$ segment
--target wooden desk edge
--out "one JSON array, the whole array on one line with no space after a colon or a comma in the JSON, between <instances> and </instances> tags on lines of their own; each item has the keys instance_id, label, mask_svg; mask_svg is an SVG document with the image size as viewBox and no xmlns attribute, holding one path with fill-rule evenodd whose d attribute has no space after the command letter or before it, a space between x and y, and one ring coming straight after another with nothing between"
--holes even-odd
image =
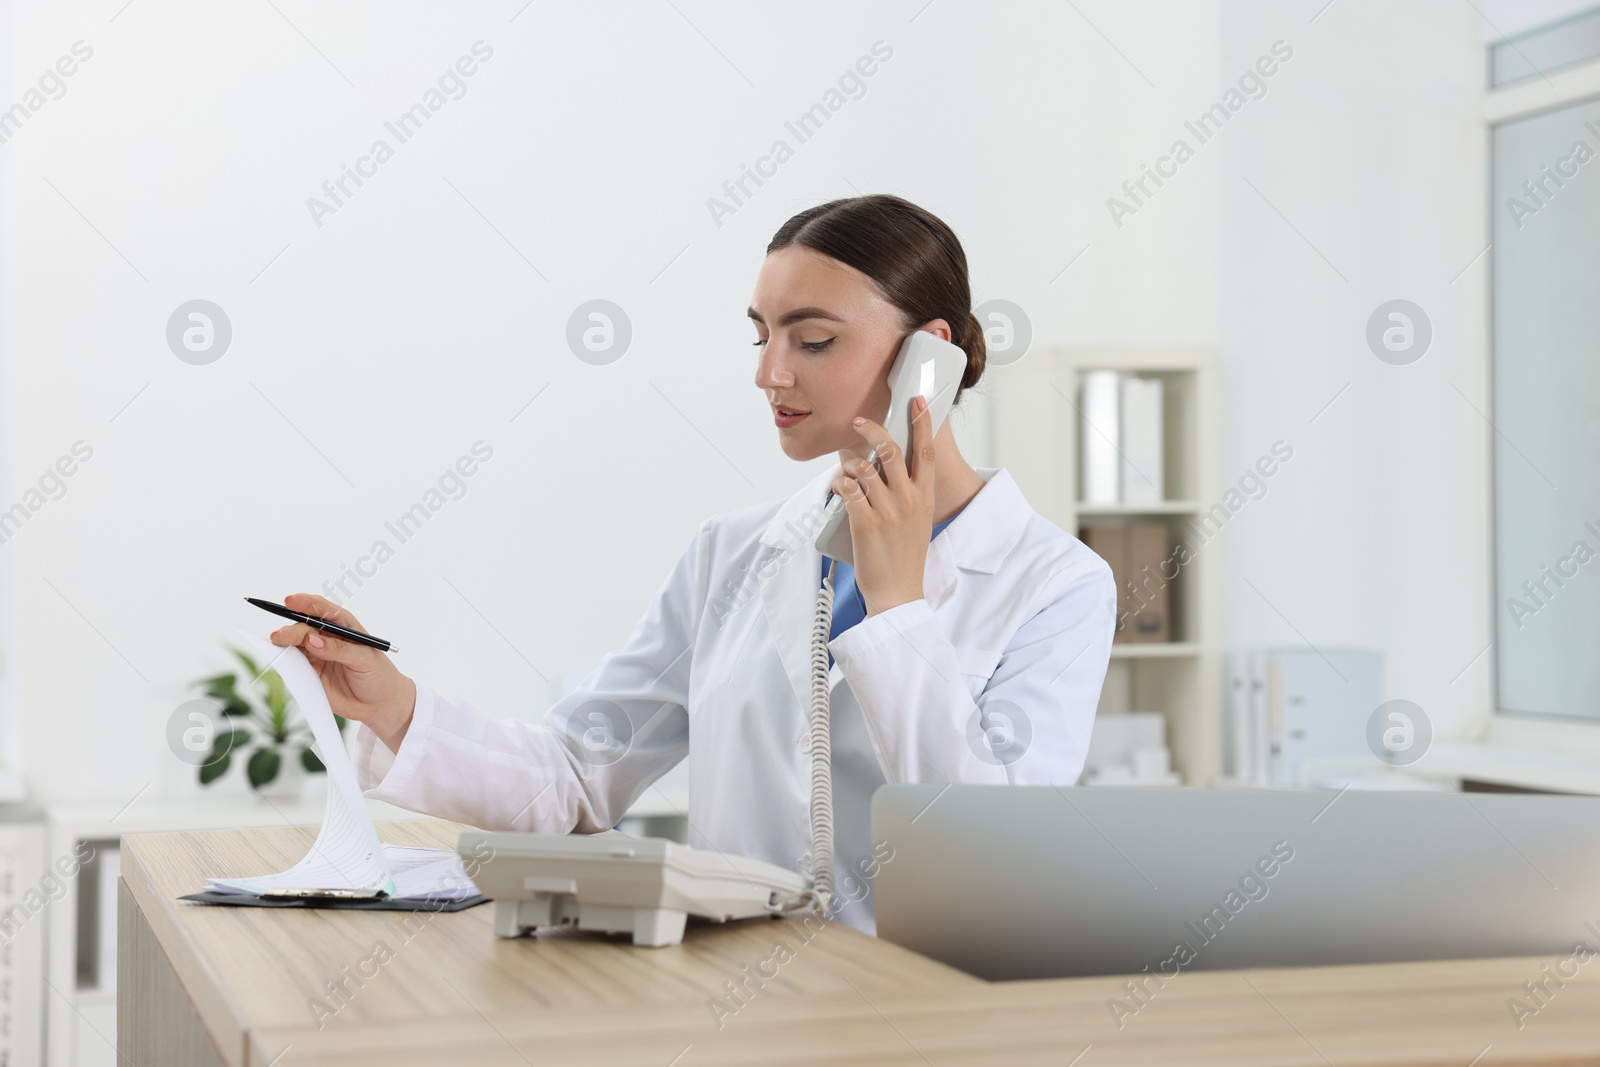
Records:
<instances>
[{"instance_id":1,"label":"wooden desk edge","mask_svg":"<svg viewBox=\"0 0 1600 1067\"><path fill-rule=\"evenodd\" d=\"M221 977L183 927L178 909L188 906L156 890L156 878L137 842L184 835L130 835L131 847L125 848L121 881L131 904L142 914L220 1059L231 1067L248 1067L271 1062L283 1043L309 1031L270 1026L264 1029L250 1026L250 1013L223 991ZM1389 983L1421 977L1430 967L1470 968L1481 973L1504 972L1507 977L1536 975L1544 957L1496 957L1482 960L1451 960L1382 964L1358 964L1321 967L1255 968L1230 973L1257 979L1269 994L1288 986L1326 983L1331 986L1363 985L1381 967ZM993 983L963 975L969 982L954 983L980 1003L999 988L1026 994L1018 999L1035 1000L1041 1005L1086 980L1070 978ZM1577 979L1576 985L1589 987L1588 996L1596 996L1600 972ZM880 1002L886 1010L903 996L886 992ZM904 997L930 997L930 991L905 991ZM1112 982L1126 976L1098 976L1094 981ZM829 997L820 994L811 1005L820 1007ZM660 1004L651 1010L669 1010ZM1449 984L1440 983L1439 993Z\"/></svg>"},{"instance_id":2,"label":"wooden desk edge","mask_svg":"<svg viewBox=\"0 0 1600 1067\"><path fill-rule=\"evenodd\" d=\"M224 993L220 977L208 964L176 920L174 909L180 905L175 901L167 901L155 889L137 848L122 848L119 881L149 927L221 1059L232 1067L246 1067L248 1054L248 1034L242 1022L248 1015ZM141 834L128 837L154 837L167 835ZM119 975L118 991L126 988ZM127 959L119 950L119 959ZM119 1011L122 997L119 991Z\"/></svg>"},{"instance_id":3,"label":"wooden desk edge","mask_svg":"<svg viewBox=\"0 0 1600 1067\"><path fill-rule=\"evenodd\" d=\"M218 1058L230 1067L240 1067L257 1062L261 1052L251 1053L252 1036L261 1023L236 985L230 996L228 975L214 964L215 947L197 939L184 920L184 910L199 906L177 900L178 893L201 889L201 884L187 885L194 873L185 869L177 883L165 861L171 842L235 832L218 829L205 831L128 834L123 839L120 885L127 896L126 905L137 912L144 925L139 934L153 939ZM935 969L940 983L981 986L983 981L940 962L845 928L837 932L862 938L876 958L902 958L913 963L924 979ZM243 832L288 831L315 834L314 827L241 828ZM441 820L428 820L426 825L445 828L439 832L452 838L463 827ZM126 916L125 931L130 938L141 923L132 916ZM402 841L421 824L407 822ZM119 982L119 990L131 995L131 986ZM380 823L380 836L388 837ZM435 847L446 847L442 839Z\"/></svg>"}]
</instances>

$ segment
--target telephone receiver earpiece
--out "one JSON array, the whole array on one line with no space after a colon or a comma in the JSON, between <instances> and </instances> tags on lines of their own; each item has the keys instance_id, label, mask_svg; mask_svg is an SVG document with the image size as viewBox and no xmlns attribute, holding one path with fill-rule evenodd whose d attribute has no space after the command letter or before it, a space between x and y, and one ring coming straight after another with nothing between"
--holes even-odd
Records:
<instances>
[{"instance_id":1,"label":"telephone receiver earpiece","mask_svg":"<svg viewBox=\"0 0 1600 1067\"><path fill-rule=\"evenodd\" d=\"M888 373L891 394L888 410L879 420L905 456L910 434L910 401L919 394L928 400L932 432L937 434L953 403L955 393L966 368L967 358L963 349L929 332L918 330L904 339ZM841 498L835 496L826 506L823 525L814 544L823 555L853 565L848 518ZM882 471L875 449L869 458Z\"/></svg>"}]
</instances>

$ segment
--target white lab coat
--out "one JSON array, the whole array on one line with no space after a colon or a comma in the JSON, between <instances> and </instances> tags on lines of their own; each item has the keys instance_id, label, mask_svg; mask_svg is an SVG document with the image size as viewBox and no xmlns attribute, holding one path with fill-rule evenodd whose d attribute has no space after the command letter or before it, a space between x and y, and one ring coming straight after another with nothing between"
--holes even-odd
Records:
<instances>
[{"instance_id":1,"label":"white lab coat","mask_svg":"<svg viewBox=\"0 0 1600 1067\"><path fill-rule=\"evenodd\" d=\"M397 754L360 726L354 734L355 766L366 796L487 829L593 833L616 824L653 781L689 755L689 844L799 869L810 846L807 719L810 702L809 646L822 563L813 542L834 467L792 496L705 520L622 648L605 656L579 687L552 706L543 722L495 721L468 703L418 684L414 718ZM832 753L839 919L866 932L874 930L869 802L874 789L891 781L1073 785L1082 769L1114 633L1117 592L1108 565L1083 544L1036 513L1004 468L978 468L987 484L928 546L923 598L866 618L831 641Z\"/></svg>"}]
</instances>

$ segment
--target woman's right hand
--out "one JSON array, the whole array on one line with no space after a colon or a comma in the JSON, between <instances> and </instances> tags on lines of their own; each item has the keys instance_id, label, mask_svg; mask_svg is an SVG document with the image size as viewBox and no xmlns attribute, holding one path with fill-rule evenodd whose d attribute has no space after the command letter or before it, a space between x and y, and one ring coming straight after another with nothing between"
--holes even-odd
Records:
<instances>
[{"instance_id":1,"label":"woman's right hand","mask_svg":"<svg viewBox=\"0 0 1600 1067\"><path fill-rule=\"evenodd\" d=\"M416 700L416 684L396 668L388 655L373 648L349 642L304 623L296 623L273 631L269 638L275 646L300 648L319 674L333 711L338 715L366 724L387 747L397 752L410 724ZM349 611L315 594L293 594L284 599L286 608L317 617L353 630L367 632Z\"/></svg>"}]
</instances>

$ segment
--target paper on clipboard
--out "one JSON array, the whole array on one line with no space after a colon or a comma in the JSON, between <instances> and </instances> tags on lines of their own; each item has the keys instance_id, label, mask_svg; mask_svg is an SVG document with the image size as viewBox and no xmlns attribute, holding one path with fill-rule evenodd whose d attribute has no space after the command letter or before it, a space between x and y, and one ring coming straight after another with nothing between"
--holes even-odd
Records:
<instances>
[{"instance_id":1,"label":"paper on clipboard","mask_svg":"<svg viewBox=\"0 0 1600 1067\"><path fill-rule=\"evenodd\" d=\"M384 845L379 841L317 670L298 648L280 648L244 631L235 631L263 666L277 671L311 729L319 756L326 768L328 790L322 826L307 855L287 871L254 877L207 879L209 889L259 895L314 894L360 897L392 897L461 898L477 892L454 851Z\"/></svg>"}]
</instances>

